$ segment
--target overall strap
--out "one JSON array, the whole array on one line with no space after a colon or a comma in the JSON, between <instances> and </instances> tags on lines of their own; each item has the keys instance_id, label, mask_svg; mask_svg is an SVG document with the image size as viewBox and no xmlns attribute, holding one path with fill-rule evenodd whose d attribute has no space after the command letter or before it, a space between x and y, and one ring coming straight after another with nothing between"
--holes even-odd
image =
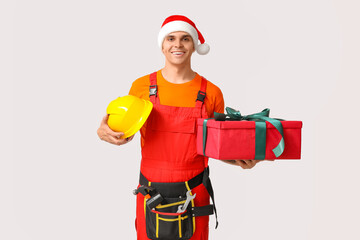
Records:
<instances>
[{"instance_id":1,"label":"overall strap","mask_svg":"<svg viewBox=\"0 0 360 240\"><path fill-rule=\"evenodd\" d=\"M206 97L207 80L203 77L201 77L201 84L200 89L198 92L196 101L195 108L199 109L200 113L200 117L203 118L208 118L208 115L205 106L204 102Z\"/></svg>"},{"instance_id":2,"label":"overall strap","mask_svg":"<svg viewBox=\"0 0 360 240\"><path fill-rule=\"evenodd\" d=\"M157 77L157 72L154 72L150 74L150 78L149 95L150 101L154 104L159 102L158 95Z\"/></svg>"},{"instance_id":3,"label":"overall strap","mask_svg":"<svg viewBox=\"0 0 360 240\"><path fill-rule=\"evenodd\" d=\"M206 95L207 81L204 77L200 77L202 78L201 81L201 86L199 91L198 92L198 93L196 101L196 105L194 106L202 108L201 107L203 106Z\"/></svg>"}]
</instances>

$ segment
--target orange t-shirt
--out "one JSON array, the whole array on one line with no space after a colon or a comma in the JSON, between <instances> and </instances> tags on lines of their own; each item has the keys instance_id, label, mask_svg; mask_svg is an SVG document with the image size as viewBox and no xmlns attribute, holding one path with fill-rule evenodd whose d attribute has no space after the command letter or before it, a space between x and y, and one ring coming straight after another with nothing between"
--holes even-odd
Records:
<instances>
[{"instance_id":1,"label":"orange t-shirt","mask_svg":"<svg viewBox=\"0 0 360 240\"><path fill-rule=\"evenodd\" d=\"M161 73L161 70L157 71L157 76L158 94L160 102L163 105L182 107L195 107L196 100L199 89L200 91L201 80L201 76L198 74L196 74L195 78L188 82L181 84L176 84L169 82L165 80ZM213 117L214 112L224 113L224 101L222 93L219 87L207 80L206 97L204 101L206 110L209 117ZM146 75L141 77L134 81L128 95L136 96L146 100L150 100L149 95L150 75ZM142 136L144 136L146 127L145 125L140 131ZM143 137L142 139L142 147L143 145Z\"/></svg>"}]
</instances>

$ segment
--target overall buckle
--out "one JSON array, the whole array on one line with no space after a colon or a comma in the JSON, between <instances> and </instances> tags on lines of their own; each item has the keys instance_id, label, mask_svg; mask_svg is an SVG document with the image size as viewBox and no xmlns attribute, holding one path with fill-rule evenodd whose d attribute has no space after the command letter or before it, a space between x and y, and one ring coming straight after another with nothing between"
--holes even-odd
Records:
<instances>
[{"instance_id":1,"label":"overall buckle","mask_svg":"<svg viewBox=\"0 0 360 240\"><path fill-rule=\"evenodd\" d=\"M202 91L199 91L197 97L196 101L199 101L204 102L205 96L206 98L206 93Z\"/></svg>"},{"instance_id":2,"label":"overall buckle","mask_svg":"<svg viewBox=\"0 0 360 240\"><path fill-rule=\"evenodd\" d=\"M153 95L157 96L157 85L150 85L149 90L149 96L153 96Z\"/></svg>"}]
</instances>

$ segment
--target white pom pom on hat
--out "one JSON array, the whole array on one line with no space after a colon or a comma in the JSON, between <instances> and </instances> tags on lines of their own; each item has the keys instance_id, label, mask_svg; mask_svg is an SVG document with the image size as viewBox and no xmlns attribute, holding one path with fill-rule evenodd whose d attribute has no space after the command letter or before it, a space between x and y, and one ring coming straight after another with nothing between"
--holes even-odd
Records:
<instances>
[{"instance_id":1,"label":"white pom pom on hat","mask_svg":"<svg viewBox=\"0 0 360 240\"><path fill-rule=\"evenodd\" d=\"M187 32L192 37L196 51L201 55L206 55L210 50L210 46L206 43L204 38L193 22L188 18L184 16L180 15L172 15L165 19L165 20L162 25L161 29L158 36L158 43L160 48L162 48L162 44L165 37L172 32L181 31ZM198 41L200 41L200 44L198 44Z\"/></svg>"},{"instance_id":2,"label":"white pom pom on hat","mask_svg":"<svg viewBox=\"0 0 360 240\"><path fill-rule=\"evenodd\" d=\"M203 44L198 45L196 51L201 55L205 55L210 51L210 47L207 43L203 43Z\"/></svg>"}]
</instances>

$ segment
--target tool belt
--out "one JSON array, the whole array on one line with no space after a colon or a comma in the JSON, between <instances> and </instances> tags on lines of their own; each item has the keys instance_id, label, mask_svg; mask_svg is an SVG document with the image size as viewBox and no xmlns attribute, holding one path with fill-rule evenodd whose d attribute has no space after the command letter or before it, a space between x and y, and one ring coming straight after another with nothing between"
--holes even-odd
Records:
<instances>
[{"instance_id":1,"label":"tool belt","mask_svg":"<svg viewBox=\"0 0 360 240\"><path fill-rule=\"evenodd\" d=\"M212 215L215 211L216 221L216 229L218 224L213 190L209 176L209 168L206 168L203 172L191 179L185 182L164 183L162 182L149 182L141 172L140 175L140 186L134 190L134 194L140 193L145 196L145 201L144 205L146 221L146 231L149 239L172 240L186 240L191 238L195 231L195 217L201 216ZM203 184L207 190L211 198L213 203L205 206L195 206L193 200L197 195L190 193L192 189L200 185Z\"/></svg>"}]
</instances>

